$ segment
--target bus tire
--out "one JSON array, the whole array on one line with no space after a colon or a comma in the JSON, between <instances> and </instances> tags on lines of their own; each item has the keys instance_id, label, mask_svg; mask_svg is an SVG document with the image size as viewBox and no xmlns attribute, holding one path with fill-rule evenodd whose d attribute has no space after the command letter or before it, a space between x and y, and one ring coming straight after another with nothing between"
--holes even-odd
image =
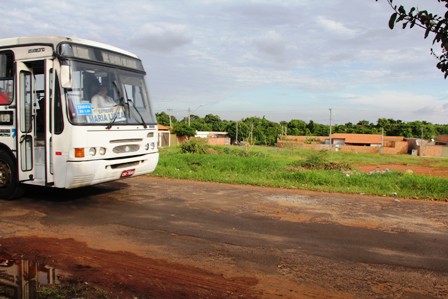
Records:
<instances>
[{"instance_id":1,"label":"bus tire","mask_svg":"<svg viewBox=\"0 0 448 299\"><path fill-rule=\"evenodd\" d=\"M16 165L10 155L4 151L0 150L0 198L5 199L13 199L19 197L23 195L23 188L18 181L18 175Z\"/></svg>"}]
</instances>

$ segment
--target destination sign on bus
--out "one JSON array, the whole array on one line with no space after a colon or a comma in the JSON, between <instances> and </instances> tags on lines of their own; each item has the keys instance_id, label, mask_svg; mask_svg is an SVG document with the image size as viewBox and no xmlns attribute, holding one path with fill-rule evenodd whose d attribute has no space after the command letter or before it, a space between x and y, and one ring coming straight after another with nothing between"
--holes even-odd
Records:
<instances>
[{"instance_id":1,"label":"destination sign on bus","mask_svg":"<svg viewBox=\"0 0 448 299\"><path fill-rule=\"evenodd\" d=\"M82 45L68 43L64 43L60 45L59 51L62 56L69 57L73 57L83 59L96 61L115 65L138 70L144 71L143 66L140 60L135 58L103 49Z\"/></svg>"},{"instance_id":2,"label":"destination sign on bus","mask_svg":"<svg viewBox=\"0 0 448 299\"><path fill-rule=\"evenodd\" d=\"M123 107L112 107L110 108L95 108L91 109L91 114L87 115L86 115L88 123L108 123L115 122L126 121L126 117L122 108Z\"/></svg>"}]
</instances>

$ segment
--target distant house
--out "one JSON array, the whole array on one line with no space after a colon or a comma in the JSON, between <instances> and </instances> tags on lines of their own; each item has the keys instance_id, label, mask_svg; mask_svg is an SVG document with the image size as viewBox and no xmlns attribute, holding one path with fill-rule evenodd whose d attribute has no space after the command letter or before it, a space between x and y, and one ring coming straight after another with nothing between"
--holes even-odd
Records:
<instances>
[{"instance_id":1,"label":"distant house","mask_svg":"<svg viewBox=\"0 0 448 299\"><path fill-rule=\"evenodd\" d=\"M201 131L197 131L195 137L198 138L203 138L207 139L207 143L213 145L230 145L231 141L229 136L227 132L219 132Z\"/></svg>"},{"instance_id":2,"label":"distant house","mask_svg":"<svg viewBox=\"0 0 448 299\"><path fill-rule=\"evenodd\" d=\"M415 155L429 157L448 157L448 135L438 135L437 142L434 140L428 140L417 138L406 138L409 145L409 150L412 155Z\"/></svg>"},{"instance_id":3,"label":"distant house","mask_svg":"<svg viewBox=\"0 0 448 299\"><path fill-rule=\"evenodd\" d=\"M406 154L408 151L408 143L400 136L384 136L380 134L355 134L335 133L331 135L331 147L330 144L330 136L286 136L276 142L278 147L293 147L310 148L318 150L332 150L348 152L382 153L385 154Z\"/></svg>"},{"instance_id":4,"label":"distant house","mask_svg":"<svg viewBox=\"0 0 448 299\"><path fill-rule=\"evenodd\" d=\"M448 145L448 135L439 135L437 139L438 144L441 145Z\"/></svg>"},{"instance_id":5,"label":"distant house","mask_svg":"<svg viewBox=\"0 0 448 299\"><path fill-rule=\"evenodd\" d=\"M384 137L379 134L352 134L336 133L331 135L331 141L333 145L339 145L360 146L382 146L384 141Z\"/></svg>"},{"instance_id":6,"label":"distant house","mask_svg":"<svg viewBox=\"0 0 448 299\"><path fill-rule=\"evenodd\" d=\"M170 146L171 144L170 139L170 127L165 126L158 124L158 146L161 147Z\"/></svg>"}]
</instances>

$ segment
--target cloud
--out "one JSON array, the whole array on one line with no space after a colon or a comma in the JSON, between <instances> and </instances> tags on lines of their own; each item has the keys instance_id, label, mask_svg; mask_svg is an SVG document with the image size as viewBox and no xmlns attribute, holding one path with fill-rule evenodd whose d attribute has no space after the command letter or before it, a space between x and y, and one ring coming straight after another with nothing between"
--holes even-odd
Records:
<instances>
[{"instance_id":1,"label":"cloud","mask_svg":"<svg viewBox=\"0 0 448 299\"><path fill-rule=\"evenodd\" d=\"M331 33L341 36L352 37L356 35L357 31L353 29L346 27L343 23L332 20L324 16L318 16L317 19L317 23L324 29L330 32Z\"/></svg>"},{"instance_id":2,"label":"cloud","mask_svg":"<svg viewBox=\"0 0 448 299\"><path fill-rule=\"evenodd\" d=\"M193 40L189 33L186 25L176 24L163 23L156 25L147 23L142 26L140 30L132 40L132 43L138 46L152 51L161 52L171 52L178 48L183 46L192 42Z\"/></svg>"},{"instance_id":3,"label":"cloud","mask_svg":"<svg viewBox=\"0 0 448 299\"><path fill-rule=\"evenodd\" d=\"M415 110L421 107L422 103L427 103L425 104L434 103L432 104L438 103L437 99L430 95L422 95L409 92L391 91L383 91L385 92L373 93L366 93L365 95L357 96L353 96L351 100L353 104L359 104L368 105L374 107L388 107L389 109L396 110L404 109L409 110Z\"/></svg>"},{"instance_id":4,"label":"cloud","mask_svg":"<svg viewBox=\"0 0 448 299\"><path fill-rule=\"evenodd\" d=\"M437 104L425 106L421 108L414 111L412 111L416 114L421 115L421 114L428 115L438 115L443 114L448 115L448 103L446 104Z\"/></svg>"},{"instance_id":5,"label":"cloud","mask_svg":"<svg viewBox=\"0 0 448 299\"><path fill-rule=\"evenodd\" d=\"M270 30L260 37L254 40L253 42L257 49L261 52L273 58L278 61L282 62L284 60L284 56L286 47L284 38L280 34L274 30Z\"/></svg>"},{"instance_id":6,"label":"cloud","mask_svg":"<svg viewBox=\"0 0 448 299\"><path fill-rule=\"evenodd\" d=\"M270 0L264 1L256 1L227 1L228 4L223 6L225 13L235 19L240 23L247 24L251 26L264 27L269 27L293 23L305 16L303 9L306 5L306 1L274 1Z\"/></svg>"},{"instance_id":7,"label":"cloud","mask_svg":"<svg viewBox=\"0 0 448 299\"><path fill-rule=\"evenodd\" d=\"M442 73L435 66L437 62L429 53L433 39L423 39L423 30L390 30L387 25L392 12L389 5L381 1L305 0L245 0L146 1L142 0L112 1L64 0L18 0L5 1L0 33L3 37L52 34L85 38L111 44L137 54L151 75L148 79L152 97L161 103L168 102L171 107L192 107L218 100L222 104L206 106L204 110L219 108L233 115L240 113L240 100L245 99L249 108L240 115L248 116L253 111L262 111L268 117L275 112L283 118L297 118L300 110L307 119L328 119L328 107L332 107L340 121L389 117L410 120L417 118L447 123L448 98ZM436 9L437 1L431 6L427 9L440 15Z\"/></svg>"},{"instance_id":8,"label":"cloud","mask_svg":"<svg viewBox=\"0 0 448 299\"><path fill-rule=\"evenodd\" d=\"M407 92L391 91L386 91L378 93L373 92L368 95L347 95L345 98L348 104L353 107L358 107L365 110L369 110L373 113L376 113L380 117L388 117L398 119L427 119L425 120L446 118L448 115L448 101L442 101L433 95L417 94L406 91Z\"/></svg>"}]
</instances>

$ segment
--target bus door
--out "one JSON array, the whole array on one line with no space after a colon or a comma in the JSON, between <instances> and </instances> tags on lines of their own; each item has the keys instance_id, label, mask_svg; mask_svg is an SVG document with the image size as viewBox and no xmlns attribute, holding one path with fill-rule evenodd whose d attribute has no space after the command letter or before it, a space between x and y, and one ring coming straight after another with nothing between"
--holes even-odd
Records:
<instances>
[{"instance_id":1,"label":"bus door","mask_svg":"<svg viewBox=\"0 0 448 299\"><path fill-rule=\"evenodd\" d=\"M23 62L16 62L17 68L17 93L16 97L17 117L17 127L16 131L17 139L17 150L18 172L18 177L19 181L34 180L34 152L33 141L34 136L33 115L34 87L34 82L32 70L27 67Z\"/></svg>"},{"instance_id":2,"label":"bus door","mask_svg":"<svg viewBox=\"0 0 448 299\"><path fill-rule=\"evenodd\" d=\"M50 131L51 118L49 113L52 101L53 71L53 59L47 59L45 60L38 60L30 62L28 66L32 66L33 70L33 89L34 93L33 110L34 142L34 155L33 159L34 163L34 183L38 185L50 185L53 183L51 145L51 129Z\"/></svg>"},{"instance_id":3,"label":"bus door","mask_svg":"<svg viewBox=\"0 0 448 299\"><path fill-rule=\"evenodd\" d=\"M54 113L50 113L52 110L52 106L54 101L55 93L59 94L59 88L56 84L54 78L55 74L53 70L53 60L47 58L45 66L45 90L44 99L41 103L41 109L43 109L42 115L45 129L45 160L45 172L46 184L50 185L54 183L53 170L53 137L52 133L53 129L51 127L54 122Z\"/></svg>"}]
</instances>

